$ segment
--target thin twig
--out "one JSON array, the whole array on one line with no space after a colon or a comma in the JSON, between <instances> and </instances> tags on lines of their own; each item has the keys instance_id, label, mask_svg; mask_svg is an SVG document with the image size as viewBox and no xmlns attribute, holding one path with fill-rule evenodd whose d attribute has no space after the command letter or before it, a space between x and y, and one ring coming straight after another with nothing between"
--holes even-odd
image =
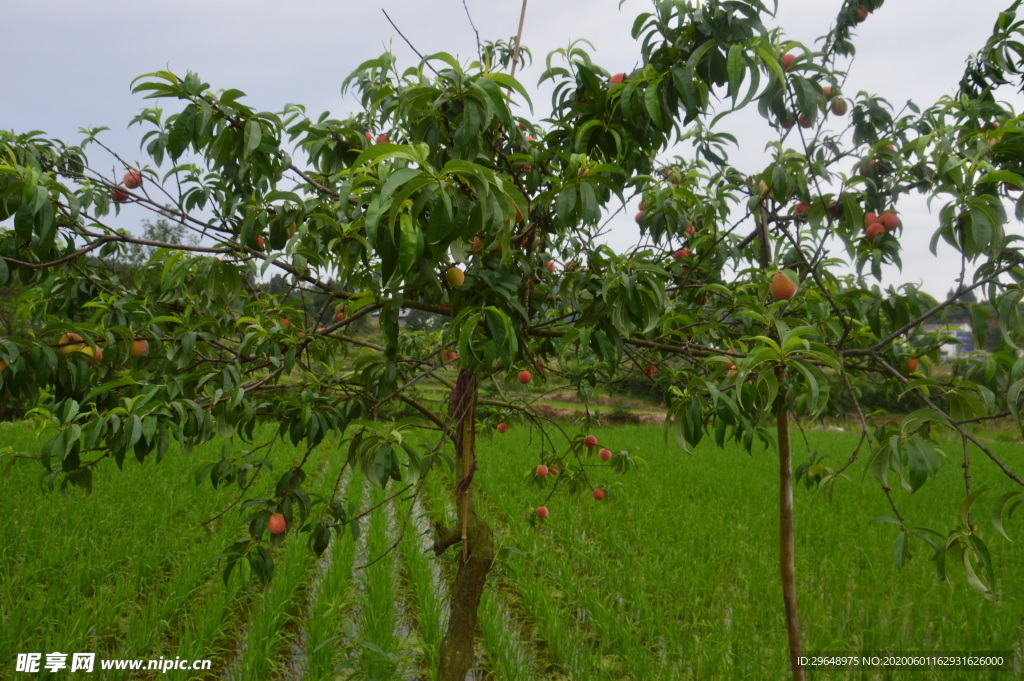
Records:
<instances>
[{"instance_id":1,"label":"thin twig","mask_svg":"<svg viewBox=\"0 0 1024 681\"><path fill-rule=\"evenodd\" d=\"M479 61L483 66L481 43L479 33L472 18L466 0L463 0L463 4L467 18L475 34Z\"/></svg>"},{"instance_id":2,"label":"thin twig","mask_svg":"<svg viewBox=\"0 0 1024 681\"><path fill-rule=\"evenodd\" d=\"M440 77L440 74L434 68L401 31L390 17L385 10L382 9L381 11L408 46L419 56L421 60L436 76Z\"/></svg>"}]
</instances>

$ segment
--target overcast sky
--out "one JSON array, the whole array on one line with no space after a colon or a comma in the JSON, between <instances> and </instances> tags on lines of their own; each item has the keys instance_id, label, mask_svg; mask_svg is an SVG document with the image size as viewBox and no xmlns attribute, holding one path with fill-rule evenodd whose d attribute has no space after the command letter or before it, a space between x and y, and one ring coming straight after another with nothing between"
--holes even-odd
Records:
<instances>
[{"instance_id":1,"label":"overcast sky","mask_svg":"<svg viewBox=\"0 0 1024 681\"><path fill-rule=\"evenodd\" d=\"M306 0L288 5L274 0L197 0L116 2L107 0L35 0L6 4L0 61L4 66L0 82L0 128L22 131L36 129L77 144L80 126L110 126L104 140L131 160L144 160L139 150L140 127L126 128L131 116L148 103L130 92L131 80L142 73L168 68L176 72L195 71L216 90L232 87L246 91L251 106L278 112L287 102L303 103L313 117L325 109L342 118L355 108L340 95L339 84L358 64L390 47L407 66L416 59L384 17L384 9L422 53L448 51L469 60L477 50L462 0ZM925 107L944 95L954 93L967 56L982 47L998 14L1011 0L891 0L857 29L857 55L844 91L868 91L887 98L898 107L909 98ZM528 6L523 41L534 53L535 62L520 75L529 88L537 83L546 53L583 37L596 46L595 60L612 72L632 70L640 52L630 36L633 17L651 7L646 0L627 0L620 9L617 0L536 0ZM920 200L900 203L904 226L904 271L887 273L887 283L913 282L943 298L960 266L949 250L942 251L937 263L926 250L937 221ZM784 27L787 37L809 45L826 32L842 4L841 0L779 0L778 26ZM507 39L516 32L521 0L464 0L483 40ZM776 134L762 119L749 119L738 132L743 147L731 157L751 173L765 166L764 144ZM629 245L636 236L633 205L614 221L613 244ZM134 229L144 215L126 209L118 226ZM1013 224L1009 230L1021 234L1021 225ZM548 108L542 97L537 109Z\"/></svg>"}]
</instances>

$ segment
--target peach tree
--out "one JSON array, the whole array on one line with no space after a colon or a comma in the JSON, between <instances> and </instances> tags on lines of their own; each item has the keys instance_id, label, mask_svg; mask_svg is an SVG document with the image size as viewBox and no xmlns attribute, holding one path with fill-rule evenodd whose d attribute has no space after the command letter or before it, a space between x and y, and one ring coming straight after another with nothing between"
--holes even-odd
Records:
<instances>
[{"instance_id":1,"label":"peach tree","mask_svg":"<svg viewBox=\"0 0 1024 681\"><path fill-rule=\"evenodd\" d=\"M272 546L304 532L318 554L363 517L341 497L316 500L305 490L309 454L338 435L346 465L397 495L418 492L423 477L444 469L454 473L458 523L435 528L434 552L461 547L438 679L463 679L472 665L477 606L494 558L493 533L473 508L473 474L488 458L475 444L482 409L524 414L541 433L552 428L523 402L482 398L481 383L515 381L572 386L586 403L595 387L634 373L657 385L669 407L668 428L686 451L707 437L775 448L780 466L780 565L793 675L803 679L794 564L791 427L847 408L861 429L860 443L841 463L815 456L795 469L799 479L830 494L858 460L873 474L892 508L897 563L908 560L913 546L932 552L941 576L956 563L985 597L997 597L992 558L972 511L984 488L972 489L970 471L979 461L1001 468L1010 487L991 505L995 532L1021 502L1020 477L975 435L980 424L1009 417L1016 421L1024 382L1021 253L1006 207L1024 210L1024 140L1017 115L995 95L1022 73L1016 2L999 17L991 39L967 66L958 97L897 111L880 98L842 93L856 25L883 7L881 0L837 3L837 20L817 51L766 27L769 9L758 0L659 3L633 22L642 62L629 74L603 70L578 43L548 56L540 81L552 90L551 114L536 121L527 89L505 71L511 50L500 42L471 64L439 52L402 71L390 53L363 63L344 81L362 109L346 119L290 105L277 112L253 110L238 89L213 89L193 73L154 72L136 79L135 91L168 107L144 108L131 122L142 129L143 164L105 145L95 129L76 147L37 133L0 132L0 284L25 287L18 312L23 331L0 340L0 391L28 405L55 433L35 458L52 486L90 486L103 459L163 458L174 442L184 451L217 438L223 456L196 466L197 481L238 485L249 533L222 553L225 577L241 565L265 581L273 576ZM909 285L883 287L883 266L900 265L901 242L911 230L957 250L961 265L953 297L941 302ZM964 492L960 525L940 530L912 522L899 511L901 489L913 493L940 471L948 441L961 442ZM755 110L777 133L764 168L738 168L728 160L735 138L715 126L732 112ZM590 490L593 472L581 432L566 449L545 436L542 463L559 467L554 493ZM953 310L963 310L979 342L997 324L998 342L939 370L944 332L924 329ZM124 229L120 206L129 204L201 238L178 243L141 237ZM638 245L620 252L602 240L607 215L640 198ZM899 201L916 192L940 205L936 225L901 225ZM269 471L263 452L280 439L305 446L306 455L286 471ZM452 363L460 369L442 406L415 397L419 383L441 380ZM881 387L906 415L894 418L863 407L863 394ZM437 331L410 332L399 320L408 311L438 320ZM271 274L286 276L292 296L269 292L260 282ZM379 343L350 331L371 316L379 318ZM253 481L273 474L271 497L255 498ZM142 246L155 249L138 267L122 263ZM608 464L622 473L638 463L624 452Z\"/></svg>"}]
</instances>

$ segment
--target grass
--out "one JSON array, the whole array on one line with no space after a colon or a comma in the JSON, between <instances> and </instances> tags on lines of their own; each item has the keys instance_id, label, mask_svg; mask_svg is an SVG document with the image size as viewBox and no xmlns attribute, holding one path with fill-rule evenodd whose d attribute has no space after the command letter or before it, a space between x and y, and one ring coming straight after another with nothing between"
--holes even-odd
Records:
<instances>
[{"instance_id":1,"label":"grass","mask_svg":"<svg viewBox=\"0 0 1024 681\"><path fill-rule=\"evenodd\" d=\"M212 678L292 678L337 679L337 665L354 664L362 678L432 678L445 625L445 588L456 566L455 554L437 560L429 550L428 517L452 518L451 480L430 479L412 521L398 542L409 501L369 516L357 545L346 531L321 560L307 549L307 535L290 530L284 545L273 550L279 574L267 589L236 578L225 588L212 557L244 531L238 511L200 528L237 495L237 488L214 490L190 482L193 459L172 453L159 465L98 466L94 494L42 492L38 464L20 460L0 481L10 520L0 527L0 660L13 660L16 652L93 651L104 657L213 657ZM643 456L649 467L622 479L592 453L585 457L590 484L609 490L609 498L597 503L588 490L572 495L552 476L539 484L530 474L542 453L524 425L505 434L480 437L479 504L504 548L480 610L480 663L486 679L603 679L623 681L725 678L778 679L786 675L787 651L777 567L777 462L772 452L700 445L693 456L665 448L662 430L655 426L621 426L596 430L601 445ZM971 471L974 488L993 487L981 500L976 521L995 558L998 602L981 599L955 568L950 583L938 582L925 544L912 544L913 559L900 571L892 559L896 527L869 521L892 510L861 461L851 468L852 481L837 488L834 501L800 487L796 494L798 594L805 651L1021 651L1024 645L1023 525L1018 515L1006 526L1015 543L997 537L986 517L996 497L1012 485L979 454ZM944 533L955 526L964 488L957 458L951 455L937 478L912 495L894 492L901 512L913 524L928 522ZM809 432L810 444L836 464L846 459L856 440L851 434ZM328 495L341 465L329 447L313 457L312 490ZM343 483L344 495L364 509L384 497L356 471ZM0 440L27 451L38 450L40 440L22 424L2 424ZM1016 471L1024 470L1024 452L1011 433L992 442L993 451ZM838 671L812 679L909 678ZM1010 678L989 673L947 670L945 679ZM353 571L397 541L397 549L361 572ZM299 452L282 446L272 456L283 467ZM535 506L550 508L548 520L531 523ZM797 437L796 463L808 456Z\"/></svg>"},{"instance_id":2,"label":"grass","mask_svg":"<svg viewBox=\"0 0 1024 681\"><path fill-rule=\"evenodd\" d=\"M786 665L786 643L777 573L777 475L774 455L701 447L695 456L665 450L658 428L630 426L597 431L601 444L614 450L627 449L648 459L650 468L613 489L615 499L597 503L588 496L546 498L550 485L534 490L526 506L515 494L487 494L488 501L499 511L548 584L558 584L558 599L535 590L525 602L537 610L538 627L545 629L551 602L561 601L560 616L592 631L591 647L602 654L601 664L624 663L610 678L663 679L686 678L781 678ZM990 527L983 532L996 554L1002 602L994 604L981 599L955 571L952 584L937 582L924 545L916 546L916 556L901 572L892 561L893 527L869 525L871 518L892 512L874 481L858 482L862 468L854 467L855 482L840 490L831 505L822 496L800 489L796 495L798 583L805 650L980 650L1008 650L1021 647L1024 594L1016 577L1024 568L1022 547L995 539ZM963 488L958 472L948 470L914 495L895 495L911 523L938 518L940 532L952 528ZM477 478L486 491L500 489L536 466L539 451L496 436L488 444L492 465L483 466ZM810 433L811 445L834 453L833 462L843 460L856 441L850 434ZM973 485L1012 489L990 466L975 465ZM546 503L552 513L539 534L525 523L530 507ZM995 446L996 453L1018 470L1024 465L1020 444ZM563 668L576 664L557 640L548 652ZM591 481L605 487L615 484L614 475L597 471ZM599 679L604 672L594 667L588 673Z\"/></svg>"},{"instance_id":3,"label":"grass","mask_svg":"<svg viewBox=\"0 0 1024 681\"><path fill-rule=\"evenodd\" d=\"M429 523L416 521L424 515L422 508L408 509L412 501L402 503L399 510L400 516L410 511L416 515L402 538L400 549L407 586L407 597L415 610L415 622L421 649L421 669L424 677L430 679L436 676L439 659L438 653L443 634L445 612L438 564L432 560L428 545L429 537L423 533L429 529Z\"/></svg>"},{"instance_id":4,"label":"grass","mask_svg":"<svg viewBox=\"0 0 1024 681\"><path fill-rule=\"evenodd\" d=\"M338 645L331 645L345 636L344 622L350 617L356 594L350 579L355 559L355 544L349 537L342 535L341 540L333 542L325 555L328 565L321 577L320 583L306 616L302 622L307 660L302 677L311 681L333 679L335 666L343 662ZM360 475L350 475L345 488L345 498L360 505L365 494L366 480Z\"/></svg>"},{"instance_id":5,"label":"grass","mask_svg":"<svg viewBox=\"0 0 1024 681\"><path fill-rule=\"evenodd\" d=\"M206 562L237 533L237 527L215 524L205 531L195 531L198 522L212 516L231 501L233 490L197 491L189 479L191 461L171 456L159 467L128 462L121 474L111 464L97 470L92 496L73 489L65 495L40 491L40 468L32 462L20 461L0 479L0 491L14 517L0 528L0 588L3 606L3 625L0 629L0 649L7 651L93 651L119 657L128 651L147 655L176 641L197 644L189 635L206 626L201 646L211 652L222 631L194 613L193 604L216 608L219 595L205 588L213 578L213 568ZM2 424L0 439L20 450L38 450L39 443L23 424ZM238 589L231 601L239 603L246 589Z\"/></svg>"},{"instance_id":6,"label":"grass","mask_svg":"<svg viewBox=\"0 0 1024 681\"><path fill-rule=\"evenodd\" d=\"M391 519L386 508L380 508L372 514L367 537L367 562L371 564L365 569L361 605L361 632L365 642L362 661L362 670L365 678L379 680L396 678L398 664L396 653L400 652L396 635L396 624L395 619L398 591L395 582L395 552L386 552L391 544L389 528ZM374 488L371 500L374 505L381 504L386 496L383 489Z\"/></svg>"}]
</instances>

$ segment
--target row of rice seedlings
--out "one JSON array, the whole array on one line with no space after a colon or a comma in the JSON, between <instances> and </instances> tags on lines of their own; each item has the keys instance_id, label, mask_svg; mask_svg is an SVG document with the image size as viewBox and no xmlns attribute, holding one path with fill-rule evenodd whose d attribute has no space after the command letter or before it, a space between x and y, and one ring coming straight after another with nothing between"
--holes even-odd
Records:
<instances>
[{"instance_id":1,"label":"row of rice seedlings","mask_svg":"<svg viewBox=\"0 0 1024 681\"><path fill-rule=\"evenodd\" d=\"M525 523L520 523L498 496L488 497L489 502L498 501L493 512L488 513L486 507L480 510L486 517L504 513L510 520L505 529L516 545L530 559L517 562L514 570L510 571L506 581L520 596L519 603L533 628L534 636L544 644L544 657L554 668L547 671L563 673L575 678L599 679L623 678L608 675L601 652L594 647L594 641L587 631L585 617L581 618L578 605L567 598L566 588L580 577L579 566L570 557L550 550L549 539ZM515 656L507 651L499 651L496 657ZM487 517L493 526L497 521L493 518Z\"/></svg>"},{"instance_id":2,"label":"row of rice seedlings","mask_svg":"<svg viewBox=\"0 0 1024 681\"><path fill-rule=\"evenodd\" d=\"M495 494L495 501L508 518L516 538L531 557L558 587L556 595L563 601L565 615L581 628L600 658L601 669L617 678L656 679L689 678L689 659L678 652L685 642L701 641L704 631L684 628L690 612L699 611L679 603L677 583L695 581L670 548L679 543L680 528L688 527L672 520L678 514L650 511L652 497L646 492L631 495L631 487L647 473L630 478L618 499L595 502L587 495L576 497L557 495L549 502L552 513L541 532L547 538L536 544L537 532L525 523L531 509L517 505L522 495ZM523 474L537 464L537 457L523 443L496 439L495 448L500 450L483 482L485 487L507 490L512 486L523 486ZM651 433L629 433L615 429L606 429L613 437L601 437L602 444L613 444L615 439L630 443L631 449L646 448L657 429L647 429ZM592 471L594 485L605 487L611 481L607 471L597 466ZM623 506L636 502L644 512L623 513ZM550 489L550 483L536 493L538 506ZM662 537L658 526L667 518L668 535ZM557 654L561 641L555 641L552 657ZM660 436L656 447L664 448Z\"/></svg>"},{"instance_id":3,"label":"row of rice seedlings","mask_svg":"<svg viewBox=\"0 0 1024 681\"><path fill-rule=\"evenodd\" d=\"M213 659L222 663L210 671L209 678L222 678L229 675L240 663L243 651L247 645L244 634L254 603L259 602L263 589L253 578L243 579L237 571L226 585L222 578L223 564L210 561L211 554L206 554L204 565L209 571L207 579L196 591L186 611L172 624L178 635L176 654L185 659ZM213 548L221 548L235 540L244 529L239 525L237 512L230 512L214 525L222 536L213 543ZM281 443L271 453L275 460L294 459L300 450ZM316 460L323 454L314 453L313 463L322 467L327 459ZM267 489L274 484L274 477L268 474L263 483Z\"/></svg>"},{"instance_id":4,"label":"row of rice seedlings","mask_svg":"<svg viewBox=\"0 0 1024 681\"><path fill-rule=\"evenodd\" d=\"M786 668L786 641L781 616L777 570L776 462L770 452L755 452L753 458L738 449L700 451L692 458L665 451L659 430L635 428L604 429L599 440L629 442L631 449L641 448L652 467L628 479L618 497L600 503L557 496L549 503L553 513L545 524L555 540L539 548L577 563L576 578L591 586L575 595L590 613L595 634L609 642L635 678L703 678L712 677L777 678ZM891 511L874 485L843 487L844 502L829 505L819 496L801 489L797 493L798 575L806 650L820 650L921 649L998 649L1019 634L1019 610L987 603L955 576L952 587L933 582L927 550L901 572L891 563L891 538L868 524L871 518ZM506 490L523 482L523 473L536 463L520 442L509 444L489 469L509 464L493 476L477 475L486 488ZM920 504L921 514L940 518L962 481L950 475L901 500L907 511ZM1021 563L1019 548L1001 543L1004 575ZM848 447L848 443L830 434L810 439L820 449ZM528 508L511 508L510 517L524 524ZM1008 604L1022 602L1018 589L1003 592ZM999 481L977 478L975 485L998 485ZM619 603L599 592L624 596Z\"/></svg>"},{"instance_id":5,"label":"row of rice seedlings","mask_svg":"<svg viewBox=\"0 0 1024 681\"><path fill-rule=\"evenodd\" d=\"M412 520L411 498L404 497L386 507L389 523L389 550L394 556L392 563L392 578L396 593L395 615L397 648L400 652L398 663L394 676L399 679L416 679L424 657L418 626L416 611L416 600L410 591L403 562L402 542L409 536L415 536L416 528Z\"/></svg>"},{"instance_id":6,"label":"row of rice seedlings","mask_svg":"<svg viewBox=\"0 0 1024 681\"><path fill-rule=\"evenodd\" d=\"M264 679L286 675L288 662L285 652L296 636L296 629L301 618L305 589L313 577L317 561L309 549L307 536L299 533L297 526L285 534L284 551L274 551L275 571L273 580L263 591L250 615L240 658L230 676L240 679ZM343 461L338 457L324 457L309 487L317 497L330 492ZM326 442L320 449L321 454L332 449L332 444ZM271 484L276 484L276 480L267 480Z\"/></svg>"},{"instance_id":7,"label":"row of rice seedlings","mask_svg":"<svg viewBox=\"0 0 1024 681\"><path fill-rule=\"evenodd\" d=\"M345 621L350 619L350 611L356 596L352 574L356 550L356 543L347 529L332 539L328 567L323 576L304 623L304 633L306 648L306 665L299 677L307 681L324 681L335 678L335 667L342 662L340 653L347 642L350 646L352 641L345 641ZM358 471L353 471L345 487L345 499L355 502L357 508L362 507L366 486L365 477Z\"/></svg>"},{"instance_id":8,"label":"row of rice seedlings","mask_svg":"<svg viewBox=\"0 0 1024 681\"><path fill-rule=\"evenodd\" d=\"M479 612L479 624L482 634L482 640L489 671L497 681L530 681L533 677L533 669L535 662L533 651L527 647L521 639L519 629L515 627L509 611L501 602L500 596L492 589L485 589L481 600Z\"/></svg>"},{"instance_id":9,"label":"row of rice seedlings","mask_svg":"<svg viewBox=\"0 0 1024 681\"><path fill-rule=\"evenodd\" d=\"M600 544L587 537L587 528L604 509L596 507L571 513L572 518L560 528L559 547L555 553L566 559L559 564L565 566L558 577L568 601L576 611L602 652L602 665L617 677L644 680L670 681L677 678L685 666L680 659L668 660L666 655L671 646L666 643L666 637L675 633L667 626L666 609L670 605L650 599L648 582L655 573L662 581L671 582L678 568L658 562L643 566L617 565L615 561L607 561L608 551Z\"/></svg>"},{"instance_id":10,"label":"row of rice seedlings","mask_svg":"<svg viewBox=\"0 0 1024 681\"><path fill-rule=\"evenodd\" d=\"M537 544L530 541L537 532L526 528L527 509L505 506L524 548L546 573L551 567L567 612L586 630L594 648L601 651L601 664L614 678L661 679L693 678L695 660L714 661L715 668L704 673L728 673L739 652L748 663L745 672L763 672L764 652L764 630L760 631L759 646L742 644L719 615L731 600L704 609L693 594L720 574L721 564L692 558L695 549L687 545L696 534L702 534L699 523L679 522L693 514L680 511L679 488L688 481L676 479L673 471L642 472L630 478L616 496L599 503L586 496L574 497L558 495L550 501L551 515L544 524L545 540ZM653 464L663 463L656 452L664 446L659 434L606 428L599 436L603 445L629 441L631 449L645 448ZM510 450L497 466L508 466L496 473L495 484L504 490L536 463ZM710 535L696 551L700 554L729 536L714 522L718 536ZM594 483L604 487L609 480L601 468L594 468ZM773 512L770 505L763 510L769 520ZM745 517L751 521L756 515L752 509Z\"/></svg>"},{"instance_id":11,"label":"row of rice seedlings","mask_svg":"<svg viewBox=\"0 0 1024 681\"><path fill-rule=\"evenodd\" d=\"M432 546L430 541L431 529L422 505L418 499L412 502L405 502L400 509L400 513L411 513L411 521L400 543L403 571L407 582L406 597L415 612L415 624L418 632L421 652L420 668L421 678L430 679L436 677L439 660L439 650L443 634L446 597L446 589L439 568L438 561L431 558Z\"/></svg>"},{"instance_id":12,"label":"row of rice seedlings","mask_svg":"<svg viewBox=\"0 0 1024 681\"><path fill-rule=\"evenodd\" d=\"M367 524L364 519L359 525L360 530L352 546L354 568L348 576L340 576L347 588L344 598L344 605L333 613L333 620L341 632L330 645L333 650L333 658L336 662L331 675L326 678L348 681L363 680L362 671L362 616L363 598L365 594L365 571L359 566L364 566L368 561L368 539Z\"/></svg>"},{"instance_id":13,"label":"row of rice seedlings","mask_svg":"<svg viewBox=\"0 0 1024 681\"><path fill-rule=\"evenodd\" d=\"M231 636L244 624L254 594L259 593L257 584L236 579L225 585L221 578L220 566L210 560L213 550L226 545L236 538L239 528L230 514L223 519L210 524L202 551L194 551L177 563L174 581L167 592L153 602L153 607L141 608L138 621L127 637L124 648L140 655L149 650L152 658L160 655L185 659L227 659L232 656L231 649L239 644ZM137 638L159 630L167 632L157 646L148 646ZM278 451L279 457L296 455L297 450L283 446ZM138 671L122 678L137 678ZM133 637L132 632L138 632L139 636ZM321 470L325 459L319 463ZM211 677L216 675L211 668Z\"/></svg>"},{"instance_id":14,"label":"row of rice seedlings","mask_svg":"<svg viewBox=\"0 0 1024 681\"><path fill-rule=\"evenodd\" d=\"M303 671L308 665L308 644L307 633L309 629L309 624L315 617L318 612L324 577L332 563L333 553L337 545L337 541L331 541L323 553L317 558L307 587L304 594L306 604L305 611L296 621L299 630L297 635L292 639L288 665L289 669L288 678L302 678ZM346 468L341 472L342 484L351 478L351 469Z\"/></svg>"},{"instance_id":15,"label":"row of rice seedlings","mask_svg":"<svg viewBox=\"0 0 1024 681\"><path fill-rule=\"evenodd\" d=\"M172 451L159 466L126 461L123 471L113 470L113 461L97 465L92 496L73 489L65 495L41 491L38 485L39 467L31 461L19 461L0 482L0 494L25 513L0 529L3 556L0 584L10 614L0 635L4 649L46 652L54 650L91 651L108 656L144 656L157 652L170 630L161 624L180 612L202 580L202 569L178 571L180 565L201 565L223 536L215 532L196 543L192 524L210 515L229 501L232 490L196 493L187 476L191 462ZM25 424L4 424L3 437L20 449L37 452L42 441L25 431Z\"/></svg>"},{"instance_id":16,"label":"row of rice seedlings","mask_svg":"<svg viewBox=\"0 0 1024 681\"><path fill-rule=\"evenodd\" d=\"M390 549L389 530L390 518L382 508L372 514L369 524L367 543L368 566L363 569L363 592L361 602L361 623L362 643L361 670L366 678L380 681L395 678L400 665L400 648L396 633L396 615L395 553ZM387 494L385 490L374 486L371 501L372 506L381 503Z\"/></svg>"},{"instance_id":17,"label":"row of rice seedlings","mask_svg":"<svg viewBox=\"0 0 1024 681\"><path fill-rule=\"evenodd\" d=\"M236 669L231 672L231 679L267 679L279 675L283 672L281 657L289 642L288 626L291 622L300 589L308 577L310 565L310 555L306 543L300 540L286 542L284 554L275 554L275 572L273 580L263 591L250 614L246 630L245 643Z\"/></svg>"},{"instance_id":18,"label":"row of rice seedlings","mask_svg":"<svg viewBox=\"0 0 1024 681\"><path fill-rule=\"evenodd\" d=\"M150 599L144 607L140 607L136 619L130 624L123 643L124 657L211 659L222 657L216 646L216 641L227 637L253 590L252 586L236 583L226 588L217 579L218 571L209 562L210 549L230 541L228 532L222 530L205 547L205 551L184 556L175 573L175 579L162 600ZM136 671L111 671L108 676L111 681L117 679L157 678L161 673L154 671L145 678ZM206 633L205 646L196 646L197 639L189 638L198 632Z\"/></svg>"},{"instance_id":19,"label":"row of rice seedlings","mask_svg":"<svg viewBox=\"0 0 1024 681\"><path fill-rule=\"evenodd\" d=\"M213 577L207 581L195 593L192 606L186 614L176 620L179 633L175 654L184 659L210 659L222 662L231 659L239 643L232 634L243 627L254 597L259 593L254 584L233 578L227 586L219 578L219 572L215 571ZM223 678L225 667L215 664L208 678Z\"/></svg>"}]
</instances>

